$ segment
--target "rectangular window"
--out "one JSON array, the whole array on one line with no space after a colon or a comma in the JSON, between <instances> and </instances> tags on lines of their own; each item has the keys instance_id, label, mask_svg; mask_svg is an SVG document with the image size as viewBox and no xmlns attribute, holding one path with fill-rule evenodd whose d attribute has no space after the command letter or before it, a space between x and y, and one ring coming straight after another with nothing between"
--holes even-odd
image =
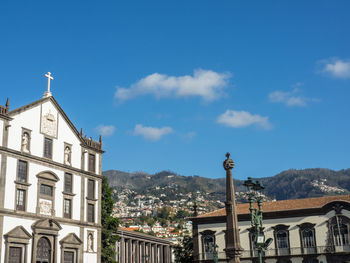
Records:
<instances>
[{"instance_id":1,"label":"rectangular window","mask_svg":"<svg viewBox=\"0 0 350 263\"><path fill-rule=\"evenodd\" d=\"M19 160L18 165L18 181L21 182L27 182L27 162L25 161Z\"/></svg>"},{"instance_id":2,"label":"rectangular window","mask_svg":"<svg viewBox=\"0 0 350 263\"><path fill-rule=\"evenodd\" d=\"M21 211L25 211L25 190L19 189L17 189L16 194L16 209Z\"/></svg>"},{"instance_id":3,"label":"rectangular window","mask_svg":"<svg viewBox=\"0 0 350 263\"><path fill-rule=\"evenodd\" d=\"M64 253L64 263L73 263L75 262L74 257L74 252L66 251Z\"/></svg>"},{"instance_id":4,"label":"rectangular window","mask_svg":"<svg viewBox=\"0 0 350 263\"><path fill-rule=\"evenodd\" d=\"M64 217L67 218L71 218L71 200L69 199L64 199Z\"/></svg>"},{"instance_id":5,"label":"rectangular window","mask_svg":"<svg viewBox=\"0 0 350 263\"><path fill-rule=\"evenodd\" d=\"M45 136L44 141L44 157L52 159L52 143L53 143L52 139L46 138Z\"/></svg>"},{"instance_id":6,"label":"rectangular window","mask_svg":"<svg viewBox=\"0 0 350 263\"><path fill-rule=\"evenodd\" d=\"M87 218L88 216L87 221L90 222L94 222L95 220L95 208L94 204L88 204L88 214Z\"/></svg>"},{"instance_id":7,"label":"rectangular window","mask_svg":"<svg viewBox=\"0 0 350 263\"><path fill-rule=\"evenodd\" d=\"M72 193L72 174L66 173L65 172L64 183L64 192L71 193Z\"/></svg>"},{"instance_id":8,"label":"rectangular window","mask_svg":"<svg viewBox=\"0 0 350 263\"><path fill-rule=\"evenodd\" d=\"M88 170L91 172L94 172L95 174L95 155L93 154L89 154Z\"/></svg>"},{"instance_id":9,"label":"rectangular window","mask_svg":"<svg viewBox=\"0 0 350 263\"><path fill-rule=\"evenodd\" d=\"M11 263L18 263L22 262L22 248L20 247L9 247L9 258L8 262Z\"/></svg>"},{"instance_id":10,"label":"rectangular window","mask_svg":"<svg viewBox=\"0 0 350 263\"><path fill-rule=\"evenodd\" d=\"M88 181L88 198L93 199L95 198L95 181L90 179Z\"/></svg>"},{"instance_id":11,"label":"rectangular window","mask_svg":"<svg viewBox=\"0 0 350 263\"><path fill-rule=\"evenodd\" d=\"M49 196L53 196L53 187L48 185L42 184L40 186L40 194L43 195Z\"/></svg>"}]
</instances>

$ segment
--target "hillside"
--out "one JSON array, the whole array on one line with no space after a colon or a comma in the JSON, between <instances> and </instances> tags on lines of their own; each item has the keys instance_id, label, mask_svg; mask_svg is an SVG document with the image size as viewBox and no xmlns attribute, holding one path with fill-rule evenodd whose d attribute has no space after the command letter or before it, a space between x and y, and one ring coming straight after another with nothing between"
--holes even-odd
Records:
<instances>
[{"instance_id":1,"label":"hillside","mask_svg":"<svg viewBox=\"0 0 350 263\"><path fill-rule=\"evenodd\" d=\"M279 200L312 197L316 197L325 195L344 194L350 192L350 169L335 171L327 169L316 168L312 169L297 170L293 169L282 172L274 176L259 179L266 187L264 194L272 198ZM167 190L162 194L172 195L171 188L177 193L193 193L198 192L205 193L214 199L224 201L225 195L225 178L214 179L197 176L182 176L170 171L164 171L154 174L149 174L141 172L129 173L116 170L109 170L102 173L108 176L110 185L117 190L129 189L141 194L145 194L151 192L154 194L161 194L156 191L158 188L163 189L168 186ZM242 185L243 181L235 180L236 192L242 192L247 189Z\"/></svg>"}]
</instances>

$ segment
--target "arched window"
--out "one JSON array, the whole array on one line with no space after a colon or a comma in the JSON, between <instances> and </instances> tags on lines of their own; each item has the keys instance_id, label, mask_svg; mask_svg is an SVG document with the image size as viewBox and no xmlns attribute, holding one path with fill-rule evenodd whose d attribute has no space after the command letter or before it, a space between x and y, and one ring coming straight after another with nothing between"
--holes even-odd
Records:
<instances>
[{"instance_id":1,"label":"arched window","mask_svg":"<svg viewBox=\"0 0 350 263\"><path fill-rule=\"evenodd\" d=\"M314 230L309 228L306 228L301 231L302 241L302 247L304 248L308 248L315 247L315 241L314 234Z\"/></svg>"},{"instance_id":2,"label":"arched window","mask_svg":"<svg viewBox=\"0 0 350 263\"><path fill-rule=\"evenodd\" d=\"M285 225L278 225L274 227L273 226L275 239L275 244L277 251L278 255L289 255L290 253L289 236L289 232L288 230L289 226Z\"/></svg>"},{"instance_id":3,"label":"arched window","mask_svg":"<svg viewBox=\"0 0 350 263\"><path fill-rule=\"evenodd\" d=\"M215 231L207 230L204 231L199 233L202 235L202 247L203 259L213 259L213 257L215 249L216 242L215 237Z\"/></svg>"},{"instance_id":4,"label":"arched window","mask_svg":"<svg viewBox=\"0 0 350 263\"><path fill-rule=\"evenodd\" d=\"M334 246L341 246L350 245L349 240L349 233L350 219L344 216L340 215L337 215L330 219L330 228L332 236L332 238Z\"/></svg>"},{"instance_id":5,"label":"arched window","mask_svg":"<svg viewBox=\"0 0 350 263\"><path fill-rule=\"evenodd\" d=\"M289 247L288 240L288 235L287 231L283 230L281 230L277 232L276 235L277 248L287 248Z\"/></svg>"}]
</instances>

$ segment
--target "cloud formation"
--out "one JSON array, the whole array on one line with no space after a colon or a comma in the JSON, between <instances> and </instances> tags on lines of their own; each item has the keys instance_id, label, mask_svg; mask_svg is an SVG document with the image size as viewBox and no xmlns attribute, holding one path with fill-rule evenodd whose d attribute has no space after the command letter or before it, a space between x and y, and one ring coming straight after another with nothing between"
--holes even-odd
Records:
<instances>
[{"instance_id":1,"label":"cloud formation","mask_svg":"<svg viewBox=\"0 0 350 263\"><path fill-rule=\"evenodd\" d=\"M300 95L301 90L299 88L295 88L291 91L282 91L278 90L273 92L269 94L269 101L273 103L282 103L286 105L287 106L294 107L292 106L300 107L307 106L308 102L315 102L320 100L315 98L310 98ZM296 83L298 84L293 85L294 87L303 85L300 83Z\"/></svg>"},{"instance_id":2,"label":"cloud formation","mask_svg":"<svg viewBox=\"0 0 350 263\"><path fill-rule=\"evenodd\" d=\"M344 78L342 79L350 78L350 61L347 61L336 58L332 58L334 59L324 60L320 61L321 66L322 64L322 68L321 72L328 74L336 78Z\"/></svg>"},{"instance_id":3,"label":"cloud formation","mask_svg":"<svg viewBox=\"0 0 350 263\"><path fill-rule=\"evenodd\" d=\"M258 126L262 128L267 130L272 128L272 126L269 121L269 117L264 117L256 114L252 114L246 111L239 111L227 110L226 112L222 114L217 118L217 122L229 127L236 128L241 128L253 125Z\"/></svg>"},{"instance_id":4,"label":"cloud formation","mask_svg":"<svg viewBox=\"0 0 350 263\"><path fill-rule=\"evenodd\" d=\"M133 84L129 88L117 87L115 94L115 98L119 101L124 101L138 96L150 94L157 98L172 97L184 97L197 96L207 101L212 101L222 96L224 88L228 85L228 81L231 75L227 73L219 73L209 70L198 69L194 71L193 76L189 75L179 76L169 76L165 74L154 73L145 77Z\"/></svg>"},{"instance_id":5,"label":"cloud formation","mask_svg":"<svg viewBox=\"0 0 350 263\"><path fill-rule=\"evenodd\" d=\"M134 129L134 130L133 134L136 136L141 136L145 138L147 140L153 141L157 141L159 140L165 135L169 134L173 132L173 129L170 127L164 127L160 128L143 126L142 124L137 124Z\"/></svg>"},{"instance_id":6,"label":"cloud formation","mask_svg":"<svg viewBox=\"0 0 350 263\"><path fill-rule=\"evenodd\" d=\"M113 135L113 134L115 131L115 127L112 125L100 125L96 127L95 130L97 133L103 136L109 136Z\"/></svg>"}]
</instances>

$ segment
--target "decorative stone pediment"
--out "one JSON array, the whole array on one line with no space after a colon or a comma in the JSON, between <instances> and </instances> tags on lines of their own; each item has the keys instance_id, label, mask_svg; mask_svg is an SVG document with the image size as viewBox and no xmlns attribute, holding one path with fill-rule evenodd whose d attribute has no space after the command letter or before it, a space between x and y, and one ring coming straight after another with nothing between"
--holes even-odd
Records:
<instances>
[{"instance_id":1,"label":"decorative stone pediment","mask_svg":"<svg viewBox=\"0 0 350 263\"><path fill-rule=\"evenodd\" d=\"M43 172L42 172L38 174L37 173L37 178L45 179L48 180L52 181L57 182L59 181L59 177L54 173L50 171L45 171Z\"/></svg>"},{"instance_id":2,"label":"decorative stone pediment","mask_svg":"<svg viewBox=\"0 0 350 263\"><path fill-rule=\"evenodd\" d=\"M81 245L82 243L82 242L78 237L76 234L72 233L69 234L63 238L60 242L61 245L65 244L74 245Z\"/></svg>"},{"instance_id":3,"label":"decorative stone pediment","mask_svg":"<svg viewBox=\"0 0 350 263\"><path fill-rule=\"evenodd\" d=\"M47 231L57 232L62 229L62 228L58 222L56 220L52 219L43 219L36 221L32 226L32 228L36 230L36 229L49 230Z\"/></svg>"},{"instance_id":4,"label":"decorative stone pediment","mask_svg":"<svg viewBox=\"0 0 350 263\"><path fill-rule=\"evenodd\" d=\"M28 233L28 231L22 226L17 226L6 234L4 236L7 240L12 238L28 240L33 237Z\"/></svg>"},{"instance_id":5,"label":"decorative stone pediment","mask_svg":"<svg viewBox=\"0 0 350 263\"><path fill-rule=\"evenodd\" d=\"M288 230L289 226L288 225L280 224L272 227L275 231L284 230Z\"/></svg>"}]
</instances>

